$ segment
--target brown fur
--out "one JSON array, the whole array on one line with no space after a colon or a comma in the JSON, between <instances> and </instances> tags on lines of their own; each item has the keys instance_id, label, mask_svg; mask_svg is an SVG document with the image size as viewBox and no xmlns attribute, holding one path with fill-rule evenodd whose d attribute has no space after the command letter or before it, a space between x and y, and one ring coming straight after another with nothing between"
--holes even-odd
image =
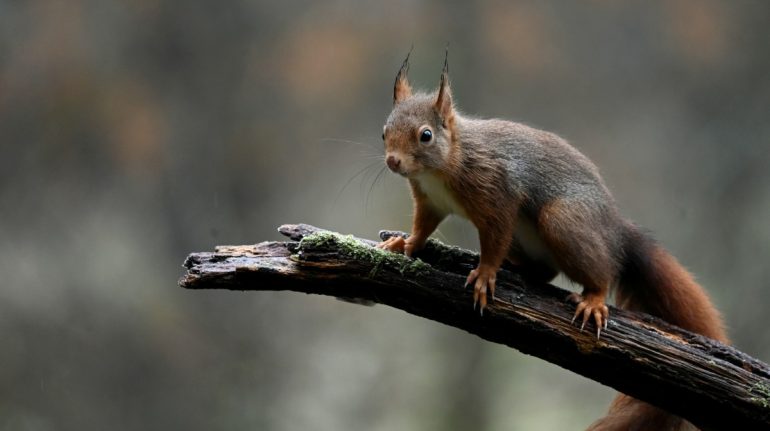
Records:
<instances>
[{"instance_id":1,"label":"brown fur","mask_svg":"<svg viewBox=\"0 0 770 431\"><path fill-rule=\"evenodd\" d=\"M417 185L412 185L414 206L412 232L407 241L406 252L407 256L411 256L414 250L418 250L422 248L430 235L444 218L430 208L426 201L427 197Z\"/></svg>"},{"instance_id":2,"label":"brown fur","mask_svg":"<svg viewBox=\"0 0 770 431\"><path fill-rule=\"evenodd\" d=\"M613 400L608 415L591 425L586 431L698 431L693 425L680 418L642 401L621 394Z\"/></svg>"},{"instance_id":3,"label":"brown fur","mask_svg":"<svg viewBox=\"0 0 770 431\"><path fill-rule=\"evenodd\" d=\"M727 338L718 313L703 290L676 260L633 224L622 218L596 167L576 149L554 134L507 121L470 119L462 116L454 109L446 61L438 90L434 94L413 93L406 76L408 56L397 75L394 87L394 108L384 127L386 157L399 161L390 167L409 180L414 200L414 218L411 236L407 240L395 239L382 243L381 247L411 255L423 247L428 237L446 216L455 212L467 218L478 228L481 249L479 266L470 273L466 282L474 285L474 303L480 301L482 313L487 301L487 290L494 295L496 273L505 258L521 266L523 273L539 281L549 281L560 271L583 287L582 295L577 295L575 317L582 316L582 324L594 325L598 334L608 321L606 298L611 287L617 286L617 305L623 308L648 312L686 329L726 342ZM592 425L591 430L682 430L691 427L689 423L651 405L621 394L611 405L608 415ZM428 140L420 139L426 129L432 132Z\"/></svg>"},{"instance_id":4,"label":"brown fur","mask_svg":"<svg viewBox=\"0 0 770 431\"><path fill-rule=\"evenodd\" d=\"M616 303L621 308L645 312L658 316L671 323L694 332L710 337L725 343L729 342L719 314L704 291L687 271L678 263L676 259L630 224L628 230L628 246L625 265L616 294ZM589 429L597 431L616 430L697 430L691 423L651 405L620 393L613 402L606 416L591 425Z\"/></svg>"},{"instance_id":5,"label":"brown fur","mask_svg":"<svg viewBox=\"0 0 770 431\"><path fill-rule=\"evenodd\" d=\"M616 298L618 306L625 309L642 311L658 316L675 325L720 341L725 343L729 342L719 314L704 291L697 283L691 274L678 263L676 259L662 248L638 232L632 231L634 248L628 255L637 262L626 270L623 281L618 288Z\"/></svg>"},{"instance_id":6,"label":"brown fur","mask_svg":"<svg viewBox=\"0 0 770 431\"><path fill-rule=\"evenodd\" d=\"M612 257L611 252L607 247L606 243L597 238L603 227L590 225L592 221L584 218L586 211L579 203L571 203L564 199L557 199L545 205L540 211L538 219L538 227L546 242L556 258L559 268L572 280L584 287L583 295L599 295L603 301L609 290L610 285L618 271L619 264Z\"/></svg>"}]
</instances>

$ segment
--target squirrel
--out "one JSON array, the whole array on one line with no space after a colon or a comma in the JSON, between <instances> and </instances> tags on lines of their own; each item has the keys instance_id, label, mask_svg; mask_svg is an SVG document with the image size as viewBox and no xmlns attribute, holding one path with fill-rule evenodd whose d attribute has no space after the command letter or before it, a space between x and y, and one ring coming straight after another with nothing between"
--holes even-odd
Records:
<instances>
[{"instance_id":1,"label":"squirrel","mask_svg":"<svg viewBox=\"0 0 770 431\"><path fill-rule=\"evenodd\" d=\"M428 238L443 219L452 213L467 219L478 229L480 244L479 264L467 277L466 286L473 284L473 308L478 304L481 314L488 304L488 292L494 300L496 275L505 259L517 267L528 280L548 283L560 272L582 286L582 294L573 293L567 299L577 304L572 321L580 318L581 328L595 324L597 339L607 326L609 317L606 301L609 290L614 286L617 307L652 314L680 327L726 343L728 339L718 312L690 273L638 226L622 217L614 200L594 163L558 135L521 124L497 119L479 119L463 116L455 107L449 81L447 52L437 91L431 93L413 92L408 80L409 55L404 59L395 79L392 110L383 128L386 164L390 170L408 179L414 203L413 225L409 238L393 237L378 244L379 248L412 256L423 248ZM639 400L620 394L612 403L607 415L590 426L589 430L668 430L691 429L689 422Z\"/></svg>"}]
</instances>

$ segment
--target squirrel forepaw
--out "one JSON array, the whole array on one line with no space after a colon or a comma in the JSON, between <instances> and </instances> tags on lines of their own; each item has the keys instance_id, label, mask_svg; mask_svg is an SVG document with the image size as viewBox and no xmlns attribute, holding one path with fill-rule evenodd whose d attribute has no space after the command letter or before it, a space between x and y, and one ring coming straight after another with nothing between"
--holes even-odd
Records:
<instances>
[{"instance_id":1,"label":"squirrel forepaw","mask_svg":"<svg viewBox=\"0 0 770 431\"><path fill-rule=\"evenodd\" d=\"M479 265L479 267L471 271L466 280L465 286L467 286L474 282L474 291L473 298L474 300L473 307L475 311L477 303L480 304L480 313L483 317L483 312L487 305L487 291L489 290L493 301L496 298L494 297L497 268L492 267L485 265Z\"/></svg>"},{"instance_id":2,"label":"squirrel forepaw","mask_svg":"<svg viewBox=\"0 0 770 431\"><path fill-rule=\"evenodd\" d=\"M414 235L406 239L400 236L394 236L376 245L378 248L397 253L402 253L409 257L413 257L414 253L420 251L424 246L424 241L418 241Z\"/></svg>"},{"instance_id":3,"label":"squirrel forepaw","mask_svg":"<svg viewBox=\"0 0 770 431\"><path fill-rule=\"evenodd\" d=\"M576 293L572 293L566 299L577 304L575 313L572 319L573 324L582 313L581 332L589 320L592 316L596 326L596 334L598 340L600 338L601 330L607 328L609 317L609 310L605 303L604 298L600 295L591 295L589 294L584 297Z\"/></svg>"},{"instance_id":4,"label":"squirrel forepaw","mask_svg":"<svg viewBox=\"0 0 770 431\"><path fill-rule=\"evenodd\" d=\"M399 236L393 236L384 241L379 243L376 247L382 249L392 252L397 253L404 253L405 249L406 241L403 237Z\"/></svg>"}]
</instances>

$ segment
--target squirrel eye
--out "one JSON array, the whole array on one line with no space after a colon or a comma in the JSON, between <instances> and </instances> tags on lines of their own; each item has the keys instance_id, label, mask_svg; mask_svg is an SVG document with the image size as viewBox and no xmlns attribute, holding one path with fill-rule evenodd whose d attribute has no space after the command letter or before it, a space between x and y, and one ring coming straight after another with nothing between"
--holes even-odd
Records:
<instances>
[{"instance_id":1,"label":"squirrel eye","mask_svg":"<svg viewBox=\"0 0 770 431\"><path fill-rule=\"evenodd\" d=\"M385 134L383 131L382 135L382 139L385 140Z\"/></svg>"},{"instance_id":2,"label":"squirrel eye","mask_svg":"<svg viewBox=\"0 0 770 431\"><path fill-rule=\"evenodd\" d=\"M432 137L432 132L428 129L424 129L420 135L420 141L423 142L428 142L430 141Z\"/></svg>"}]
</instances>

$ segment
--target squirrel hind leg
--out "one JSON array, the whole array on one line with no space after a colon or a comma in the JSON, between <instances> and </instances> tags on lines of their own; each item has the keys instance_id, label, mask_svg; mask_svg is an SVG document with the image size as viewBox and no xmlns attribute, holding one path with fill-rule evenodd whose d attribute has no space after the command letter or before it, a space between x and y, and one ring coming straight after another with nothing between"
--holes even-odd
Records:
<instances>
[{"instance_id":1,"label":"squirrel hind leg","mask_svg":"<svg viewBox=\"0 0 770 431\"><path fill-rule=\"evenodd\" d=\"M581 331L590 320L596 324L597 339L602 329L607 327L609 315L606 300L610 287L619 274L619 265L615 260L609 246L597 232L597 228L591 225L591 212L584 207L556 200L542 208L538 220L538 230L559 267L569 279L583 286L582 295L573 294L567 298L577 304L573 320L581 319Z\"/></svg>"}]
</instances>

